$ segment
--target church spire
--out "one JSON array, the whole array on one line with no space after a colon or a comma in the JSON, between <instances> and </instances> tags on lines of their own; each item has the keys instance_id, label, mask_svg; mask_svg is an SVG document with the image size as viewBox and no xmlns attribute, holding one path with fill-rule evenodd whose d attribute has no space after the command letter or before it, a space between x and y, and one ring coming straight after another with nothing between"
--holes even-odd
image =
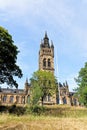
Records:
<instances>
[{"instance_id":1,"label":"church spire","mask_svg":"<svg viewBox=\"0 0 87 130\"><path fill-rule=\"evenodd\" d=\"M53 41L51 39L51 48L54 48Z\"/></svg>"},{"instance_id":2,"label":"church spire","mask_svg":"<svg viewBox=\"0 0 87 130\"><path fill-rule=\"evenodd\" d=\"M46 31L43 39L43 41L41 41L39 53L39 70L43 70L52 72L53 74L54 72L54 48L52 40L51 43L53 45L50 45L49 39Z\"/></svg>"},{"instance_id":3,"label":"church spire","mask_svg":"<svg viewBox=\"0 0 87 130\"><path fill-rule=\"evenodd\" d=\"M28 83L28 78L26 78L26 83Z\"/></svg>"},{"instance_id":4,"label":"church spire","mask_svg":"<svg viewBox=\"0 0 87 130\"><path fill-rule=\"evenodd\" d=\"M47 33L47 31L45 31L45 38L48 38Z\"/></svg>"},{"instance_id":5,"label":"church spire","mask_svg":"<svg viewBox=\"0 0 87 130\"><path fill-rule=\"evenodd\" d=\"M26 86L28 86L28 78L26 78L25 85Z\"/></svg>"},{"instance_id":6,"label":"church spire","mask_svg":"<svg viewBox=\"0 0 87 130\"><path fill-rule=\"evenodd\" d=\"M44 47L49 47L50 46L49 43L49 39L47 35L47 32L45 32L45 36L43 40L44 40Z\"/></svg>"}]
</instances>

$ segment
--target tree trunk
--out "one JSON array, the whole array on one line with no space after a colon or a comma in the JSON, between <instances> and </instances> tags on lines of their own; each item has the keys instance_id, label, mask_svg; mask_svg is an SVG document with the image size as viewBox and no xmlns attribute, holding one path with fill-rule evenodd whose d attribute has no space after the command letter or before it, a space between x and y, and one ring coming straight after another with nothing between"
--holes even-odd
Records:
<instances>
[{"instance_id":1,"label":"tree trunk","mask_svg":"<svg viewBox=\"0 0 87 130\"><path fill-rule=\"evenodd\" d=\"M43 101L44 97L42 95L41 103L42 101L42 107L43 105Z\"/></svg>"}]
</instances>

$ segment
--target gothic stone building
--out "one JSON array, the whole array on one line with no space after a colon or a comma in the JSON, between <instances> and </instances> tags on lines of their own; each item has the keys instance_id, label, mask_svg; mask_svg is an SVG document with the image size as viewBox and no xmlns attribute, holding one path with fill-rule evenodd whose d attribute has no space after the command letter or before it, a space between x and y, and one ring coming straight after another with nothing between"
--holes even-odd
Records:
<instances>
[{"instance_id":1,"label":"gothic stone building","mask_svg":"<svg viewBox=\"0 0 87 130\"><path fill-rule=\"evenodd\" d=\"M30 86L27 79L26 80L24 89L18 89L4 88L0 88L0 105L14 105L12 104L22 105L29 104L30 100Z\"/></svg>"},{"instance_id":2,"label":"gothic stone building","mask_svg":"<svg viewBox=\"0 0 87 130\"><path fill-rule=\"evenodd\" d=\"M61 104L65 104L77 106L79 105L78 99L73 95L76 93L72 92L69 92L69 87L67 83L67 80L66 82L62 84L60 83L58 83L59 94L58 99L58 103Z\"/></svg>"},{"instance_id":3,"label":"gothic stone building","mask_svg":"<svg viewBox=\"0 0 87 130\"><path fill-rule=\"evenodd\" d=\"M39 55L39 70L45 71L49 71L53 73L54 75L54 46L51 40L51 44L50 45L49 40L49 39L47 35L47 33L45 33L45 36L41 42L40 46ZM44 99L43 103L46 104L56 104L56 93L52 96L49 95L51 94L46 95L44 98Z\"/></svg>"},{"instance_id":4,"label":"gothic stone building","mask_svg":"<svg viewBox=\"0 0 87 130\"><path fill-rule=\"evenodd\" d=\"M47 35L47 33L45 33L45 36L43 40L41 41L39 55L39 70L50 71L53 73L54 73L54 46L51 40L51 46L49 43L49 39Z\"/></svg>"},{"instance_id":5,"label":"gothic stone building","mask_svg":"<svg viewBox=\"0 0 87 130\"><path fill-rule=\"evenodd\" d=\"M21 105L29 104L30 100L30 95L31 97L30 90L30 84L29 86L28 80L26 80L24 89L16 89L4 88L0 88L0 104L5 105L10 105L14 104ZM39 55L39 70L45 71L49 71L53 73L54 75L54 46L52 40L50 45L49 41L49 37L48 39L47 33L45 33L45 36L41 42L40 46ZM62 85L61 83L58 84L59 96L57 93L58 97L56 97L56 94L52 96L48 95L46 96L44 100L44 104L58 104L56 103L66 104L73 105L71 104L77 105L77 99L75 99L73 95L75 94L73 92L69 92L69 88L67 82L66 83Z\"/></svg>"},{"instance_id":6,"label":"gothic stone building","mask_svg":"<svg viewBox=\"0 0 87 130\"><path fill-rule=\"evenodd\" d=\"M52 40L50 45L49 40L49 39L47 35L47 33L45 33L45 36L41 42L40 46L39 57L39 70L46 71L51 71L54 75L54 46ZM67 83L68 82L64 83L63 82L63 86L61 83L58 83L58 88L59 94L54 93L56 94L52 96L54 97L49 97L49 95L47 95L44 101L44 104L65 104L74 105L78 105L78 101L74 96L74 92L69 92L69 87Z\"/></svg>"}]
</instances>

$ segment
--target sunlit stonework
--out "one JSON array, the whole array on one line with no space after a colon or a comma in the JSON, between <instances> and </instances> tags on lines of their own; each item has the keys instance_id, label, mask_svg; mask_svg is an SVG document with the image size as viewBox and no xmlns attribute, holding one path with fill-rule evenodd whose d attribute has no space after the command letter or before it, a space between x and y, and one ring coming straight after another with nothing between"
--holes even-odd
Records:
<instances>
[{"instance_id":1,"label":"sunlit stonework","mask_svg":"<svg viewBox=\"0 0 87 130\"><path fill-rule=\"evenodd\" d=\"M16 89L4 88L0 88L0 104L3 105L10 105L14 104L21 105L25 105L30 103L31 92L30 89L31 88L29 83L28 82L27 78L25 84L24 89ZM41 40L40 48L39 53L39 62L38 60L39 66L39 70L45 71L49 71L53 73L54 74L54 46L52 40L50 44L49 39L46 32L45 31L45 35L43 39L44 40ZM78 100L79 99L77 99L73 96L74 94L73 92L69 92L69 87L67 83L67 82L62 84L60 83L58 83L58 90L59 92L54 94L52 97L49 95L47 95L44 99L44 104L54 105L57 104L62 104L75 105L79 105Z\"/></svg>"}]
</instances>

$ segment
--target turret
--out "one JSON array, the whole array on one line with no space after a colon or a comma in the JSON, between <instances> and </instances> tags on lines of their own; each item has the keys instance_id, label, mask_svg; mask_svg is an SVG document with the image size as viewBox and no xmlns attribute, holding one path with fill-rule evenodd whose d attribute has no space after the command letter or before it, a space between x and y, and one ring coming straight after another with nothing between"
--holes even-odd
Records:
<instances>
[{"instance_id":1,"label":"turret","mask_svg":"<svg viewBox=\"0 0 87 130\"><path fill-rule=\"evenodd\" d=\"M51 39L51 48L54 49L53 41Z\"/></svg>"},{"instance_id":2,"label":"turret","mask_svg":"<svg viewBox=\"0 0 87 130\"><path fill-rule=\"evenodd\" d=\"M27 94L30 88L30 86L28 82L28 79L26 77L25 88L24 90L26 94Z\"/></svg>"},{"instance_id":3,"label":"turret","mask_svg":"<svg viewBox=\"0 0 87 130\"><path fill-rule=\"evenodd\" d=\"M45 32L45 36L43 40L44 41L43 45L44 43L44 47L50 47L49 43L49 39L47 35L47 32Z\"/></svg>"},{"instance_id":4,"label":"turret","mask_svg":"<svg viewBox=\"0 0 87 130\"><path fill-rule=\"evenodd\" d=\"M52 72L53 74L54 72L54 46L52 41L51 40L51 44L50 46L48 35L47 37L47 32L45 32L45 36L44 36L43 40L41 40L40 48L39 53L39 70L43 70Z\"/></svg>"},{"instance_id":5,"label":"turret","mask_svg":"<svg viewBox=\"0 0 87 130\"><path fill-rule=\"evenodd\" d=\"M67 81L65 83L67 88L69 88Z\"/></svg>"}]
</instances>

